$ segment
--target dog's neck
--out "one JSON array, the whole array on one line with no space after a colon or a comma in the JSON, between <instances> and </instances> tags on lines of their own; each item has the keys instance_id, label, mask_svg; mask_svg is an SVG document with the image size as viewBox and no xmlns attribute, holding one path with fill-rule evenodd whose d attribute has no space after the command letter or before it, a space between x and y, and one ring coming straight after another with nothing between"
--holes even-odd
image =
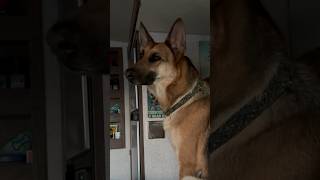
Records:
<instances>
[{"instance_id":1,"label":"dog's neck","mask_svg":"<svg viewBox=\"0 0 320 180\"><path fill-rule=\"evenodd\" d=\"M266 85L273 75L276 70L272 69L277 61L274 60L274 54L285 53L284 44L280 34L273 24L269 16L258 1L246 0L224 0L218 2L214 10L214 45L213 50L214 57L213 74L213 85L214 91L213 95L214 103L214 124L221 125L228 116L236 111L252 97L262 92Z\"/></svg>"},{"instance_id":2,"label":"dog's neck","mask_svg":"<svg viewBox=\"0 0 320 180\"><path fill-rule=\"evenodd\" d=\"M198 73L187 57L182 57L178 62L178 64L176 64L176 72L175 76L171 79L170 80L166 79L158 79L153 85L149 86L148 87L149 91L153 94L159 103L162 110L165 111L169 109L176 101L190 90L193 86L195 82L198 78Z\"/></svg>"}]
</instances>

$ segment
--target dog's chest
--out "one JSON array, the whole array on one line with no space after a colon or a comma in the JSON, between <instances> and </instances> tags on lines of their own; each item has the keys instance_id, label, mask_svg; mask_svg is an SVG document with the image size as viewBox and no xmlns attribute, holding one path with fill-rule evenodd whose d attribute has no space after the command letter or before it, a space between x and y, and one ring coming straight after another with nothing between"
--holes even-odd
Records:
<instances>
[{"instance_id":1,"label":"dog's chest","mask_svg":"<svg viewBox=\"0 0 320 180\"><path fill-rule=\"evenodd\" d=\"M179 132L178 131L170 130L166 130L166 132L168 135L169 140L170 140L172 147L173 145L173 149L174 149L177 156L178 158L179 156L179 149L181 148L179 148L181 144L181 137Z\"/></svg>"},{"instance_id":2,"label":"dog's chest","mask_svg":"<svg viewBox=\"0 0 320 180\"><path fill-rule=\"evenodd\" d=\"M167 117L164 121L164 128L167 136L171 143L171 144L173 147L178 158L179 152L179 148L181 144L181 134L179 128L178 128L171 124L172 119L169 118L171 117Z\"/></svg>"}]
</instances>

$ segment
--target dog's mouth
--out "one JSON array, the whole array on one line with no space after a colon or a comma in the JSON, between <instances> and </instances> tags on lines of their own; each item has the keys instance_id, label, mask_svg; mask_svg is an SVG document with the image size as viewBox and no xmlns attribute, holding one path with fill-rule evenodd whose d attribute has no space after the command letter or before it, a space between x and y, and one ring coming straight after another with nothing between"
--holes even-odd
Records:
<instances>
[{"instance_id":1,"label":"dog's mouth","mask_svg":"<svg viewBox=\"0 0 320 180\"><path fill-rule=\"evenodd\" d=\"M131 68L132 69L127 69L126 74L126 76L129 82L136 85L152 85L156 79L157 76L155 72L151 71L144 75L142 75L133 69Z\"/></svg>"}]
</instances>

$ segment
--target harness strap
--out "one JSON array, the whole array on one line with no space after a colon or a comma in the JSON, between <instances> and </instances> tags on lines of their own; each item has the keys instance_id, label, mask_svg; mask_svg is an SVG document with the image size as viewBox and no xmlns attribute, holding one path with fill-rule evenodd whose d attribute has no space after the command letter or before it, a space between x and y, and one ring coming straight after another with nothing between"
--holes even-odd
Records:
<instances>
[{"instance_id":1,"label":"harness strap","mask_svg":"<svg viewBox=\"0 0 320 180\"><path fill-rule=\"evenodd\" d=\"M294 73L293 69L286 63L280 63L277 72L273 77L268 84L267 88L263 91L262 95L255 97L251 100L247 104L240 108L240 110L232 115L224 124L212 133L209 136L207 149L208 151L208 155L216 150L238 134L251 123L255 119L261 115L263 111L271 106L282 96L291 92L292 92L292 76Z\"/></svg>"},{"instance_id":2,"label":"harness strap","mask_svg":"<svg viewBox=\"0 0 320 180\"><path fill-rule=\"evenodd\" d=\"M196 85L192 90L191 92L187 94L176 103L164 112L165 115L168 116L171 114L187 102L196 94L202 90L203 90L205 84L204 83L202 80L197 80L197 84Z\"/></svg>"}]
</instances>

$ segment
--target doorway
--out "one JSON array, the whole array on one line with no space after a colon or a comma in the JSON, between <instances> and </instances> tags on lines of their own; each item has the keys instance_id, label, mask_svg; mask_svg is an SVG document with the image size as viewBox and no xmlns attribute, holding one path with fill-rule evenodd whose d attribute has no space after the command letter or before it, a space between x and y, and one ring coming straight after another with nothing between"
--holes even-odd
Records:
<instances>
[{"instance_id":1,"label":"doorway","mask_svg":"<svg viewBox=\"0 0 320 180\"><path fill-rule=\"evenodd\" d=\"M162 42L166 37L171 25L178 17L182 18L186 27L187 39L187 49L186 54L197 68L203 78L208 77L210 73L210 58L209 54L210 48L210 0L198 1L168 1L143 0L136 3L140 6L132 15L131 28L128 47L129 61L129 66L139 59L139 29L141 21L145 25L147 29L156 42ZM132 88L130 91L137 97L135 107L138 107L139 121L131 121L131 139L139 138L131 141L131 171L132 179L178 179L178 166L175 153L166 134L156 135L152 132L161 129L163 130L162 123L164 119L164 115L158 104L154 104L151 97L146 88L146 86Z\"/></svg>"}]
</instances>

